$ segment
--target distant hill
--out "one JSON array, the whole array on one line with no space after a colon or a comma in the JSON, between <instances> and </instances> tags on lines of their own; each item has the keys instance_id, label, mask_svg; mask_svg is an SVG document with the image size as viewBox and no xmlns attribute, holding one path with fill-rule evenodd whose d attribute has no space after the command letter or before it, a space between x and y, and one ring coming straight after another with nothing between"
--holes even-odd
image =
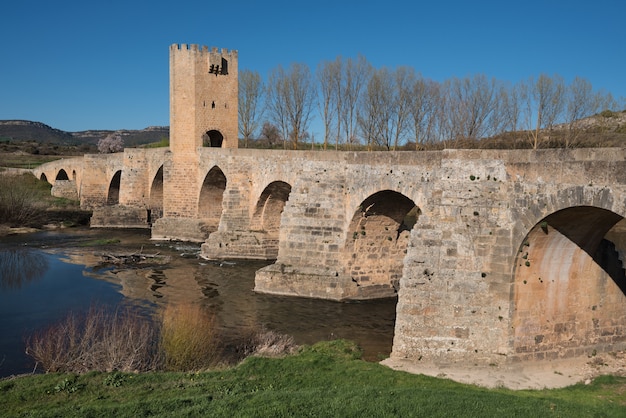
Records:
<instances>
[{"instance_id":1,"label":"distant hill","mask_svg":"<svg viewBox=\"0 0 626 418\"><path fill-rule=\"evenodd\" d=\"M53 128L43 123L39 122L20 120L0 120L0 143L7 143L22 142L72 147L97 145L98 140L114 132L120 134L124 140L125 146L132 147L159 141L164 138L169 138L169 127L149 127L142 130L93 130L74 132L68 132Z\"/></svg>"}]
</instances>

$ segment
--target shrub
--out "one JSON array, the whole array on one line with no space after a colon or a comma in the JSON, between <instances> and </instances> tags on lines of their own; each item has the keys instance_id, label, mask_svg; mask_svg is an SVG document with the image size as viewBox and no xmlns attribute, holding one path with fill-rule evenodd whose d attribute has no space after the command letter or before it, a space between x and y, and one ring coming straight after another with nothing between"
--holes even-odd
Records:
<instances>
[{"instance_id":1,"label":"shrub","mask_svg":"<svg viewBox=\"0 0 626 418\"><path fill-rule=\"evenodd\" d=\"M45 209L41 201L41 192L31 183L39 181L31 174L27 174L22 176L10 175L0 175L0 218L2 222L14 226L36 226L41 222L43 215Z\"/></svg>"},{"instance_id":2,"label":"shrub","mask_svg":"<svg viewBox=\"0 0 626 418\"><path fill-rule=\"evenodd\" d=\"M281 334L275 331L261 329L254 334L253 345L254 349L252 354L269 357L274 357L289 354L295 351L297 347L292 336Z\"/></svg>"},{"instance_id":3,"label":"shrub","mask_svg":"<svg viewBox=\"0 0 626 418\"><path fill-rule=\"evenodd\" d=\"M129 308L123 308L112 310L100 306L90 307L86 314L70 314L60 322L34 334L26 342L26 352L47 372L68 372L83 373L89 371L123 371L128 372L153 370L157 368L159 360L157 330L151 320L143 317L136 311Z\"/></svg>"},{"instance_id":4,"label":"shrub","mask_svg":"<svg viewBox=\"0 0 626 418\"><path fill-rule=\"evenodd\" d=\"M600 115L605 118L611 118L616 117L616 113L610 110L606 109L601 112Z\"/></svg>"},{"instance_id":5,"label":"shrub","mask_svg":"<svg viewBox=\"0 0 626 418\"><path fill-rule=\"evenodd\" d=\"M219 363L221 359L220 339L215 317L200 306L192 304L168 305L164 308L161 318L161 337L160 346L163 356L165 369L173 371L195 371L208 368Z\"/></svg>"},{"instance_id":6,"label":"shrub","mask_svg":"<svg viewBox=\"0 0 626 418\"><path fill-rule=\"evenodd\" d=\"M101 307L93 307L85 314L70 314L60 322L34 334L26 342L26 352L47 372L63 372L84 373L90 371L112 371L129 372L159 370L191 372L203 370L240 361L251 355L276 356L292 352L297 348L292 337L264 329L248 328L238 332L236 336L226 337L219 329L215 317L197 304L167 305L156 318L147 318L131 308L112 310Z\"/></svg>"},{"instance_id":7,"label":"shrub","mask_svg":"<svg viewBox=\"0 0 626 418\"><path fill-rule=\"evenodd\" d=\"M238 331L236 336L225 342L225 350L224 357L233 362L242 360L250 356L277 357L295 352L298 347L292 336L269 330L264 327L258 327L250 326Z\"/></svg>"}]
</instances>

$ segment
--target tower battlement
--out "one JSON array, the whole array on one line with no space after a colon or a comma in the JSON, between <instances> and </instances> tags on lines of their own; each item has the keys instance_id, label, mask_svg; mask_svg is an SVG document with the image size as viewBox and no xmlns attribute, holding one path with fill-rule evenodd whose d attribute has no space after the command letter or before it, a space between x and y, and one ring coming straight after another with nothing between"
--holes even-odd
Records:
<instances>
[{"instance_id":1,"label":"tower battlement","mask_svg":"<svg viewBox=\"0 0 626 418\"><path fill-rule=\"evenodd\" d=\"M210 48L207 46L196 44L172 44L170 47L170 52L173 53L177 52L190 54L194 53L203 54L207 54L211 56L219 55L227 58L234 59L238 57L238 50L229 50L225 48L220 49L216 47L212 47Z\"/></svg>"}]
</instances>

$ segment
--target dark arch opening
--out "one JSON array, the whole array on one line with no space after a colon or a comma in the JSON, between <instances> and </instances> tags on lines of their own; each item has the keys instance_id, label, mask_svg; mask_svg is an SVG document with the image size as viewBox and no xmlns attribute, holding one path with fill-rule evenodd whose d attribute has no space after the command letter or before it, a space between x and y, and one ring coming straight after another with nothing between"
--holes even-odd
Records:
<instances>
[{"instance_id":1,"label":"dark arch opening","mask_svg":"<svg viewBox=\"0 0 626 418\"><path fill-rule=\"evenodd\" d=\"M560 210L544 218L529 231L520 246L515 258L512 307L513 345L515 355L523 359L549 359L559 357L573 357L624 342L626 329L626 273L623 262L626 252L626 222L623 217L609 210L586 206L580 206Z\"/></svg>"},{"instance_id":2,"label":"dark arch opening","mask_svg":"<svg viewBox=\"0 0 626 418\"><path fill-rule=\"evenodd\" d=\"M155 175L150 189L149 208L149 222L152 223L163 216L163 166L161 166Z\"/></svg>"},{"instance_id":3,"label":"dark arch opening","mask_svg":"<svg viewBox=\"0 0 626 418\"><path fill-rule=\"evenodd\" d=\"M107 198L107 205L114 205L119 204L119 196L121 180L121 169L115 173L110 183Z\"/></svg>"},{"instance_id":4,"label":"dark arch opening","mask_svg":"<svg viewBox=\"0 0 626 418\"><path fill-rule=\"evenodd\" d=\"M57 174L55 180L69 180L69 178L66 171L63 169L61 169Z\"/></svg>"},{"instance_id":5,"label":"dark arch opening","mask_svg":"<svg viewBox=\"0 0 626 418\"><path fill-rule=\"evenodd\" d=\"M40 180L43 181L48 182L47 175L46 177L45 173L42 173L40 177Z\"/></svg>"},{"instance_id":6,"label":"dark arch opening","mask_svg":"<svg viewBox=\"0 0 626 418\"><path fill-rule=\"evenodd\" d=\"M226 178L220 167L214 166L206 175L202 185L198 202L198 217L207 223L208 227L207 231L210 232L216 231L222 214L222 204L224 191L226 188Z\"/></svg>"},{"instance_id":7,"label":"dark arch opening","mask_svg":"<svg viewBox=\"0 0 626 418\"><path fill-rule=\"evenodd\" d=\"M251 219L251 230L263 234L263 247L268 258L275 259L278 255L278 251L281 215L288 200L291 192L291 187L288 183L281 181L274 181L267 186L263 191L260 196Z\"/></svg>"},{"instance_id":8,"label":"dark arch opening","mask_svg":"<svg viewBox=\"0 0 626 418\"><path fill-rule=\"evenodd\" d=\"M222 147L223 139L223 135L217 130L209 130L204 134L202 138L204 147Z\"/></svg>"},{"instance_id":9,"label":"dark arch opening","mask_svg":"<svg viewBox=\"0 0 626 418\"><path fill-rule=\"evenodd\" d=\"M344 250L345 270L358 285L363 299L393 297L397 295L410 233L417 221L421 212L412 200L398 192L387 190L375 193L364 200L355 212L348 229Z\"/></svg>"}]
</instances>

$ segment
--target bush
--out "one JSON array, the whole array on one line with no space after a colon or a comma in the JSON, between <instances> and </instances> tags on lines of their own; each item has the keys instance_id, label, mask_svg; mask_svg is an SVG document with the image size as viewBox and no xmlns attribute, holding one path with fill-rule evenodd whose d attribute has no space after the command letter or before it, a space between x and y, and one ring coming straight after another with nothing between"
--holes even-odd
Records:
<instances>
[{"instance_id":1,"label":"bush","mask_svg":"<svg viewBox=\"0 0 626 418\"><path fill-rule=\"evenodd\" d=\"M237 335L232 339L223 338L224 346L223 358L230 362L235 362L240 361L250 356L273 357L278 357L295 352L298 347L295 342L292 336L269 330L264 327L255 327L251 326L238 331Z\"/></svg>"},{"instance_id":2,"label":"bush","mask_svg":"<svg viewBox=\"0 0 626 418\"><path fill-rule=\"evenodd\" d=\"M607 109L608 110L603 110L600 114L602 117L607 118L611 118L616 117L616 113L612 111Z\"/></svg>"},{"instance_id":3,"label":"bush","mask_svg":"<svg viewBox=\"0 0 626 418\"><path fill-rule=\"evenodd\" d=\"M39 181L31 174L26 174L21 176L13 175L0 175L0 218L2 222L14 226L37 226L42 220L45 209L41 200L41 191L32 185Z\"/></svg>"},{"instance_id":4,"label":"bush","mask_svg":"<svg viewBox=\"0 0 626 418\"><path fill-rule=\"evenodd\" d=\"M215 316L208 313L199 305L186 304L177 306L171 305L166 306L161 317L161 340L160 344L163 355L165 369L172 371L195 371L205 369L218 364L221 358L221 351L219 345L220 338L216 323Z\"/></svg>"},{"instance_id":5,"label":"bush","mask_svg":"<svg viewBox=\"0 0 626 418\"><path fill-rule=\"evenodd\" d=\"M62 321L35 334L26 341L26 352L47 372L68 372L83 373L89 371L118 371L131 372L155 370L158 366L159 360L157 330L151 321L130 308L112 310L97 306L91 308L85 315L70 314Z\"/></svg>"},{"instance_id":6,"label":"bush","mask_svg":"<svg viewBox=\"0 0 626 418\"><path fill-rule=\"evenodd\" d=\"M219 330L215 317L197 304L167 305L156 318L148 318L129 308L114 310L93 306L85 315L71 314L58 323L34 334L26 342L26 352L47 372L61 372L84 373L90 371L113 371L128 372L162 370L187 372L204 370L225 364L235 363L253 354L272 357L293 352L296 347L292 337L263 329L247 329L234 338L228 339Z\"/></svg>"}]
</instances>

